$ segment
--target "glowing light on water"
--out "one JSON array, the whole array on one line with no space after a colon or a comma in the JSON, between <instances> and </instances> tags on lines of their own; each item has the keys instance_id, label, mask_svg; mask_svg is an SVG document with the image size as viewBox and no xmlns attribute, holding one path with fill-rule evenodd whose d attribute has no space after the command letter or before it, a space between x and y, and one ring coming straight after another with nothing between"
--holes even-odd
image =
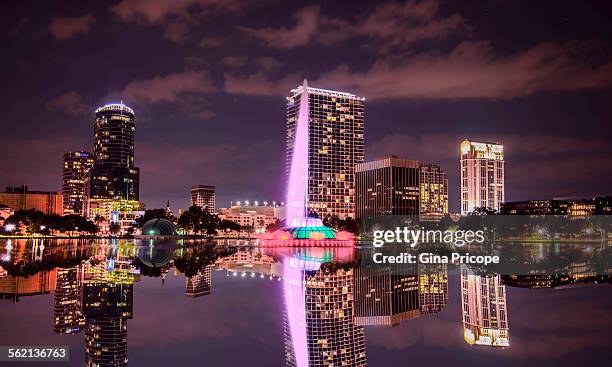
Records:
<instances>
[{"instance_id":1,"label":"glowing light on water","mask_svg":"<svg viewBox=\"0 0 612 367\"><path fill-rule=\"evenodd\" d=\"M296 123L292 157L287 195L287 224L292 223L294 219L301 218L306 216L306 202L308 187L308 122L309 124L307 81L303 81L303 91L300 98L300 106Z\"/></svg>"}]
</instances>

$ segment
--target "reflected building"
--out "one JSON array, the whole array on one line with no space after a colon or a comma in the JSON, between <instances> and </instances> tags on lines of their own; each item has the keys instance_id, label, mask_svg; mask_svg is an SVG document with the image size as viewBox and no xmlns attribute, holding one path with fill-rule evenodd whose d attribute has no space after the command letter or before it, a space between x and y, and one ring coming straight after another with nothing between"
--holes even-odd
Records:
<instances>
[{"instance_id":1,"label":"reflected building","mask_svg":"<svg viewBox=\"0 0 612 367\"><path fill-rule=\"evenodd\" d=\"M374 266L370 264L365 264L354 269L355 321L357 325L364 326L368 325L383 326L396 326L403 321L418 318L420 314L419 307L419 281L415 264L404 264L396 266Z\"/></svg>"},{"instance_id":2,"label":"reflected building","mask_svg":"<svg viewBox=\"0 0 612 367\"><path fill-rule=\"evenodd\" d=\"M11 299L14 303L19 302L19 298L23 296L29 296L47 294L52 292L55 290L57 279L57 269L47 271L45 270L40 271L33 275L26 277L9 275L4 277L0 277L0 298L5 299Z\"/></svg>"},{"instance_id":3,"label":"reflected building","mask_svg":"<svg viewBox=\"0 0 612 367\"><path fill-rule=\"evenodd\" d=\"M477 275L465 266L461 266L461 287L462 317L465 341L471 345L500 346L509 346L509 331L505 287L501 281L500 275Z\"/></svg>"},{"instance_id":4,"label":"reflected building","mask_svg":"<svg viewBox=\"0 0 612 367\"><path fill-rule=\"evenodd\" d=\"M419 273L419 299L420 311L423 314L438 313L447 305L448 297L448 264L424 264L418 263Z\"/></svg>"},{"instance_id":5,"label":"reflected building","mask_svg":"<svg viewBox=\"0 0 612 367\"><path fill-rule=\"evenodd\" d=\"M83 301L83 313L86 319L85 336L85 365L89 367L97 367L108 366L119 367L128 365L127 328L127 320L132 318L133 312L133 276L125 271L107 271L109 265L106 261L86 267L84 274Z\"/></svg>"},{"instance_id":6,"label":"reflected building","mask_svg":"<svg viewBox=\"0 0 612 367\"><path fill-rule=\"evenodd\" d=\"M57 280L54 298L54 331L58 334L69 334L78 333L85 327L85 319L82 313L81 296L82 283L81 278L82 274L80 265L69 268L58 268L57 273Z\"/></svg>"},{"instance_id":7,"label":"reflected building","mask_svg":"<svg viewBox=\"0 0 612 367\"><path fill-rule=\"evenodd\" d=\"M321 265L320 269L306 268L299 266L312 263L286 260L283 264L283 288L285 304L285 349L286 365L290 367L317 366L367 366L364 333L363 327L357 326L354 321L355 313L353 295L353 269L333 268L330 263Z\"/></svg>"},{"instance_id":8,"label":"reflected building","mask_svg":"<svg viewBox=\"0 0 612 367\"><path fill-rule=\"evenodd\" d=\"M196 275L190 276L186 276L186 289L185 294L189 297L198 297L207 295L211 294L212 271L213 265L207 265L202 269L197 272Z\"/></svg>"}]
</instances>

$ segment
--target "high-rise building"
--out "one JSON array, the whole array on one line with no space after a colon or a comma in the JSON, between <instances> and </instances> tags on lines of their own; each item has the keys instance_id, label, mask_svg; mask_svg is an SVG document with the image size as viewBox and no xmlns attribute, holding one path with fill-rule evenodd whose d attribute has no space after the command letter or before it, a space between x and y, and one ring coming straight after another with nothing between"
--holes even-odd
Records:
<instances>
[{"instance_id":1,"label":"high-rise building","mask_svg":"<svg viewBox=\"0 0 612 367\"><path fill-rule=\"evenodd\" d=\"M417 273L417 268L415 264L382 267L367 263L354 269L354 283L355 321L356 325L365 326L371 325L378 326L396 326L402 321L414 319L420 317L419 302L419 279Z\"/></svg>"},{"instance_id":2,"label":"high-rise building","mask_svg":"<svg viewBox=\"0 0 612 367\"><path fill-rule=\"evenodd\" d=\"M355 169L356 183L356 212L358 218L369 216L390 215L419 215L419 181L420 163L415 160L406 160L394 156L383 159L356 165Z\"/></svg>"},{"instance_id":3,"label":"high-rise building","mask_svg":"<svg viewBox=\"0 0 612 367\"><path fill-rule=\"evenodd\" d=\"M139 200L139 169L134 166L135 122L134 111L129 107L121 103L119 104L108 104L99 108L95 112L94 135L94 161L90 177L90 200Z\"/></svg>"},{"instance_id":4,"label":"high-rise building","mask_svg":"<svg viewBox=\"0 0 612 367\"><path fill-rule=\"evenodd\" d=\"M304 199L295 205L300 208L304 203L308 212L301 216L315 213L322 217L329 215L335 215L342 219L355 216L355 189L354 166L364 161L364 98L348 93L308 87L305 79L303 85L291 90L287 100L287 172L290 176L294 150L300 150L307 157L303 163L307 166L308 183ZM307 123L304 133L307 137L302 144L307 144L307 147L295 146L298 119L301 111ZM305 93L307 98L301 98Z\"/></svg>"},{"instance_id":5,"label":"high-rise building","mask_svg":"<svg viewBox=\"0 0 612 367\"><path fill-rule=\"evenodd\" d=\"M503 145L495 143L477 142L475 141L465 140L460 145L461 157L460 161L461 167L461 214L469 214L474 208L483 207L499 210L501 203L505 201L504 188L504 152Z\"/></svg>"},{"instance_id":6,"label":"high-rise building","mask_svg":"<svg viewBox=\"0 0 612 367\"><path fill-rule=\"evenodd\" d=\"M419 207L419 215L435 215L440 216L448 214L448 181L446 173L438 165L421 163L420 165L419 186L419 198L420 202Z\"/></svg>"},{"instance_id":7,"label":"high-rise building","mask_svg":"<svg viewBox=\"0 0 612 367\"><path fill-rule=\"evenodd\" d=\"M462 318L465 341L470 345L501 346L509 346L509 332L505 286L501 281L500 275L477 275L466 266L461 265L461 284Z\"/></svg>"},{"instance_id":8,"label":"high-rise building","mask_svg":"<svg viewBox=\"0 0 612 367\"><path fill-rule=\"evenodd\" d=\"M193 276L186 276L186 296L191 297L198 297L211 294L212 271L213 265L206 265Z\"/></svg>"},{"instance_id":9,"label":"high-rise building","mask_svg":"<svg viewBox=\"0 0 612 367\"><path fill-rule=\"evenodd\" d=\"M54 214L61 215L63 214L63 209L62 194L58 192L38 191L30 191L26 185L19 187L8 187L5 192L0 193L0 203L13 210L13 211L34 209L42 212L48 215Z\"/></svg>"},{"instance_id":10,"label":"high-rise building","mask_svg":"<svg viewBox=\"0 0 612 367\"><path fill-rule=\"evenodd\" d=\"M79 333L85 326L85 319L81 311L81 278L82 274L80 270L82 266L78 265L70 268L58 268L57 273L57 281L54 298L54 331L58 334L68 334Z\"/></svg>"},{"instance_id":11,"label":"high-rise building","mask_svg":"<svg viewBox=\"0 0 612 367\"><path fill-rule=\"evenodd\" d=\"M216 213L216 201L215 186L205 185L198 185L191 188L191 206L197 206L201 208L205 211L212 214Z\"/></svg>"},{"instance_id":12,"label":"high-rise building","mask_svg":"<svg viewBox=\"0 0 612 367\"><path fill-rule=\"evenodd\" d=\"M353 295L353 270L322 268L316 271L308 270L301 270L289 261L283 264L285 309L285 355L287 367L316 366L345 366L362 367L367 366L364 331L363 327L355 325L354 316L355 316Z\"/></svg>"},{"instance_id":13,"label":"high-rise building","mask_svg":"<svg viewBox=\"0 0 612 367\"><path fill-rule=\"evenodd\" d=\"M84 151L72 151L64 154L63 161L63 184L62 188L63 204L63 214L72 214L83 215L86 201L89 195L88 188L90 171L94 162L92 154Z\"/></svg>"}]
</instances>

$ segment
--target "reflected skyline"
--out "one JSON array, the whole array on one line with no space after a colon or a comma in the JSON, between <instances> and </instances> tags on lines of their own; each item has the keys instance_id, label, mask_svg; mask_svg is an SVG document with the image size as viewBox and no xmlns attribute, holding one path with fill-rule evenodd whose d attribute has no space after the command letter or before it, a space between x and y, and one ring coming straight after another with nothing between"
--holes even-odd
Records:
<instances>
[{"instance_id":1,"label":"reflected skyline","mask_svg":"<svg viewBox=\"0 0 612 367\"><path fill-rule=\"evenodd\" d=\"M480 275L472 269L437 264L377 267L362 259L371 255L371 249L325 248L263 248L245 246L245 242L212 244L208 243L151 245L147 242L125 241L85 241L58 246L50 242L18 240L1 249L7 275L0 278L3 300L0 306L16 301L16 309L24 300L52 294L52 301L45 313L52 316L52 330L61 339L73 335L84 339L85 365L126 366L131 362L127 320L139 319L139 309L154 306L135 303L141 282L152 283L159 289L164 287L161 281L168 276L183 278L183 297L203 307L213 300L223 301L223 292L212 292L219 287L228 288L255 277L252 287L278 289L276 300L282 307L275 320L282 337L274 344L283 350L284 361L277 365L298 366L333 365L362 366L370 365L369 335L374 329L378 333L398 329L408 332L417 319L434 325L440 316L458 312L453 324L460 328L447 337L461 339L465 345L500 346L512 351L509 334L515 322L506 283L515 288L572 287L592 283L595 278L600 284L611 281L607 276L592 276L588 266L578 262L567 267L577 273L556 278L519 275ZM450 288L449 278L454 277L459 288ZM197 299L205 295L203 304ZM453 296L457 301L448 303Z\"/></svg>"}]
</instances>

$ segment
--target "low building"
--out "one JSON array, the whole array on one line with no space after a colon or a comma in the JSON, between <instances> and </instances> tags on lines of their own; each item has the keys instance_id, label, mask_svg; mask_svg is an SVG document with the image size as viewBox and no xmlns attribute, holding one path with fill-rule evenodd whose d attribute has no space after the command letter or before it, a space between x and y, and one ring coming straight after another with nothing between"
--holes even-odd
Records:
<instances>
[{"instance_id":1,"label":"low building","mask_svg":"<svg viewBox=\"0 0 612 367\"><path fill-rule=\"evenodd\" d=\"M7 207L15 211L34 209L42 212L48 215L54 214L61 215L63 214L63 206L62 195L60 192L44 191L29 191L27 184L20 187L8 187L5 192L0 193L0 203L3 203Z\"/></svg>"},{"instance_id":2,"label":"low building","mask_svg":"<svg viewBox=\"0 0 612 367\"><path fill-rule=\"evenodd\" d=\"M507 215L575 215L579 216L590 215L608 215L612 214L612 197L608 196L606 197L580 198L558 198L547 200L532 200L508 202L501 204L500 214Z\"/></svg>"},{"instance_id":3,"label":"low building","mask_svg":"<svg viewBox=\"0 0 612 367\"><path fill-rule=\"evenodd\" d=\"M251 203L247 201L245 202L237 202L228 208L220 208L218 213L220 218L226 220L234 222L244 227L252 227L256 230L261 229L265 229L268 225L273 224L280 219L284 219L285 215L284 207L276 204L276 202L269 203L265 201L262 206L257 202Z\"/></svg>"}]
</instances>

